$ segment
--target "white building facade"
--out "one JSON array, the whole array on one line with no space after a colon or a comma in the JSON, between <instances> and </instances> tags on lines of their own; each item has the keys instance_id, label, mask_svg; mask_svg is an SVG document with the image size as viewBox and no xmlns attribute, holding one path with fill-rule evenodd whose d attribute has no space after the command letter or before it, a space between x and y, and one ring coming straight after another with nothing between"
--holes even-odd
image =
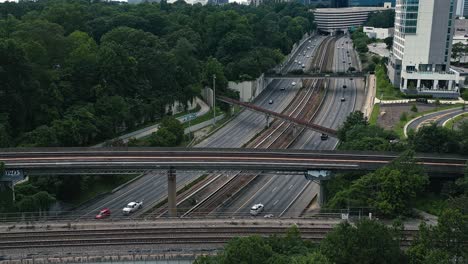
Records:
<instances>
[{"instance_id":1,"label":"white building facade","mask_svg":"<svg viewBox=\"0 0 468 264\"><path fill-rule=\"evenodd\" d=\"M383 39L394 36L393 35L394 28L381 28L369 27L365 26L367 27L363 27L363 31L369 38L382 39Z\"/></svg>"},{"instance_id":2,"label":"white building facade","mask_svg":"<svg viewBox=\"0 0 468 264\"><path fill-rule=\"evenodd\" d=\"M318 8L313 11L314 15L315 22L317 23L317 29L321 31L327 32L333 34L338 31L347 32L356 29L364 24L367 20L370 13L375 12L388 10L392 7L359 7L337 8Z\"/></svg>"},{"instance_id":3,"label":"white building facade","mask_svg":"<svg viewBox=\"0 0 468 264\"><path fill-rule=\"evenodd\" d=\"M450 71L450 61L456 4L456 0L397 0L395 11L395 20L393 48L390 57L388 71L389 78L396 87L400 87L401 91L408 94L427 94L435 97L448 98L459 97L459 92L456 82L456 75Z\"/></svg>"}]
</instances>

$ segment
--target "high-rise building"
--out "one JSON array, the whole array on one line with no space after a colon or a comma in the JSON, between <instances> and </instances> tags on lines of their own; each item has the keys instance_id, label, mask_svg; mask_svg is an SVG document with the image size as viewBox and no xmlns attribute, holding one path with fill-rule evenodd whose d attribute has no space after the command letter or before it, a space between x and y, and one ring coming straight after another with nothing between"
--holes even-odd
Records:
<instances>
[{"instance_id":1,"label":"high-rise building","mask_svg":"<svg viewBox=\"0 0 468 264\"><path fill-rule=\"evenodd\" d=\"M455 75L449 70L454 26L456 0L397 0L396 4L393 48L390 57L388 71L389 78L396 87L400 87L400 91L410 94L428 94L437 97L458 97L459 92L455 82Z\"/></svg>"},{"instance_id":2,"label":"high-rise building","mask_svg":"<svg viewBox=\"0 0 468 264\"><path fill-rule=\"evenodd\" d=\"M330 8L331 6L331 8L335 8L348 7L348 0L331 0Z\"/></svg>"},{"instance_id":3,"label":"high-rise building","mask_svg":"<svg viewBox=\"0 0 468 264\"><path fill-rule=\"evenodd\" d=\"M456 10L456 15L459 16L463 16L463 14L464 4L465 0L459 0L457 1Z\"/></svg>"},{"instance_id":4,"label":"high-rise building","mask_svg":"<svg viewBox=\"0 0 468 264\"><path fill-rule=\"evenodd\" d=\"M463 15L464 17L468 17L468 0L460 0L458 1L463 1Z\"/></svg>"}]
</instances>

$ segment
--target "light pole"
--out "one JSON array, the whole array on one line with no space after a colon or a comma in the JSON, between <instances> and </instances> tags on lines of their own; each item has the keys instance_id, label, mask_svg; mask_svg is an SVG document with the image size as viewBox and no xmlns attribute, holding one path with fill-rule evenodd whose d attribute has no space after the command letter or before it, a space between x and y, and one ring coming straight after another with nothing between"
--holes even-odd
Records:
<instances>
[{"instance_id":1,"label":"light pole","mask_svg":"<svg viewBox=\"0 0 468 264\"><path fill-rule=\"evenodd\" d=\"M213 121L213 125L217 124L216 123L216 112L215 95L216 91L215 86L216 75L214 73L213 76L213 117L214 115Z\"/></svg>"}]
</instances>

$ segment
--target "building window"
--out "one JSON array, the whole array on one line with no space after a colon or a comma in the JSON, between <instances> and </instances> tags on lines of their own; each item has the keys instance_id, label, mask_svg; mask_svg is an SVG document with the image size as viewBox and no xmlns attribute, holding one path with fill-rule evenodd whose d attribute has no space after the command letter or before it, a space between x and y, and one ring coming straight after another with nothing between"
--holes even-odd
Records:
<instances>
[{"instance_id":1,"label":"building window","mask_svg":"<svg viewBox=\"0 0 468 264\"><path fill-rule=\"evenodd\" d=\"M427 72L432 71L432 64L419 64L418 69L420 71Z\"/></svg>"}]
</instances>

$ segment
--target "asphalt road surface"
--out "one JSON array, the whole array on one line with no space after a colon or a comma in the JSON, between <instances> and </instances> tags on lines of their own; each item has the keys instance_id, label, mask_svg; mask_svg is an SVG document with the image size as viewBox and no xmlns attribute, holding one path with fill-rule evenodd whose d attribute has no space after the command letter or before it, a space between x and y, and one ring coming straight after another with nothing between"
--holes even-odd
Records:
<instances>
[{"instance_id":1,"label":"asphalt road surface","mask_svg":"<svg viewBox=\"0 0 468 264\"><path fill-rule=\"evenodd\" d=\"M272 213L274 217L279 216L286 216L290 217L299 216L319 190L319 186L300 175L273 175L261 174L236 197L231 200L228 204L219 208L213 215L224 216L248 216L251 206L258 203L264 204L265 208L263 212L256 217L262 217ZM360 110L363 104L365 96L364 91L364 82L360 79L336 79L331 80L322 106L318 113L314 123L327 127L337 129L345 120L349 113L355 110ZM303 134L298 139L292 147L296 149L315 149L326 150L334 149L338 143L338 139L330 137L326 140L322 141L320 138L321 134L310 130L304 130ZM352 47L352 41L348 38L339 38L335 44L335 49L333 70L345 72L349 66L358 67L354 63ZM342 97L346 100L344 102L340 101ZM342 87L346 84L346 88Z\"/></svg>"},{"instance_id":2,"label":"asphalt road surface","mask_svg":"<svg viewBox=\"0 0 468 264\"><path fill-rule=\"evenodd\" d=\"M110 208L113 218L133 217L137 217L167 196L167 178L165 172L149 172L137 180L118 191L95 201L82 206L76 209L73 213L78 218L90 219L95 217L99 210L103 208ZM266 124L266 120L264 116L254 112L248 111L243 111L234 119L207 139L195 147L241 147L259 132L263 129ZM254 104L280 113L290 102L294 97L299 87L290 85L292 81L299 82L299 79L295 80L273 80L255 100ZM291 59L291 63L285 67L285 72L303 67L297 63L293 60L300 60L309 63L312 54L315 49L313 43L317 47L319 42L325 38L322 36L312 37L311 42L306 41L297 51L295 55ZM123 208L127 203L142 199L144 203L143 208L130 216L125 216L121 213ZM177 172L177 184L178 188L183 186L204 172ZM271 98L275 103L269 104ZM286 90L280 90L282 86ZM306 50L306 56L303 55Z\"/></svg>"},{"instance_id":3,"label":"asphalt road surface","mask_svg":"<svg viewBox=\"0 0 468 264\"><path fill-rule=\"evenodd\" d=\"M412 130L417 131L420 127L434 123L435 123L439 126L442 126L444 122L462 113L468 113L468 109L463 110L459 107L455 108L454 108L427 114L415 120L408 124L407 129L407 131Z\"/></svg>"}]
</instances>

